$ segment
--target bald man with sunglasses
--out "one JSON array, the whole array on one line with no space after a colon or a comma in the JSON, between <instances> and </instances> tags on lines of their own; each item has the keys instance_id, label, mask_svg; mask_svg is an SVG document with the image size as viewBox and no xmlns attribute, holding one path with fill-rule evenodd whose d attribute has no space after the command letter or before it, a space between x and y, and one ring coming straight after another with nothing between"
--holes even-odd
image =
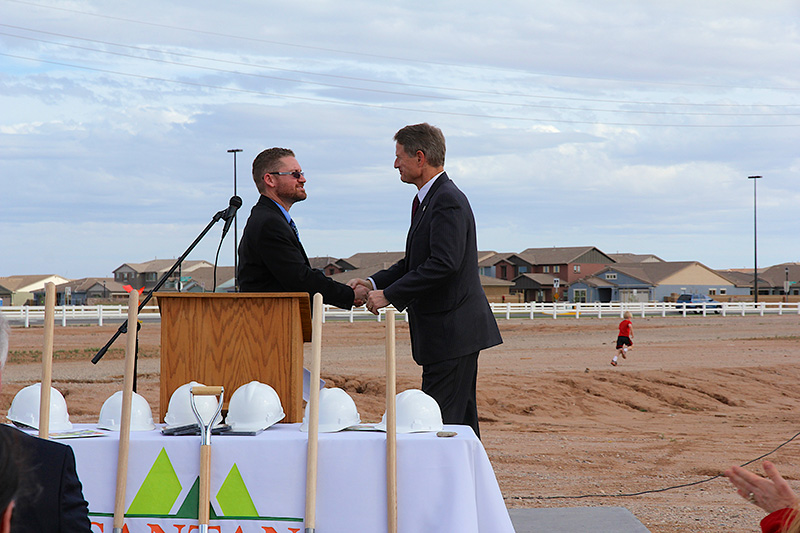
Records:
<instances>
[{"instance_id":1,"label":"bald man with sunglasses","mask_svg":"<svg viewBox=\"0 0 800 533\"><path fill-rule=\"evenodd\" d=\"M308 258L300 240L299 232L289 212L293 205L307 198L303 171L292 150L284 148L270 148L260 153L253 162L253 178L261 196L251 211L238 248L239 260L238 283L242 292L306 292L312 295L318 292L322 294L325 303L344 309L364 304L368 290L364 287L352 288L329 278L320 270L311 268Z\"/></svg>"}]
</instances>

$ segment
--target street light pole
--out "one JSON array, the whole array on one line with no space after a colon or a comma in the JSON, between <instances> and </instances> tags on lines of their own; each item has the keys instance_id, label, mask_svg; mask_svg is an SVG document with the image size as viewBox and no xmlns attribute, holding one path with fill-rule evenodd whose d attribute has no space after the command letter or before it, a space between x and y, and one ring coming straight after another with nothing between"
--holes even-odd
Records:
<instances>
[{"instance_id":1,"label":"street light pole","mask_svg":"<svg viewBox=\"0 0 800 533\"><path fill-rule=\"evenodd\" d=\"M238 216L238 211L234 216L234 292L239 292L238 277L238 230L237 226ZM233 174L234 196L237 196L237 176L236 155L238 152L242 152L242 149L230 149L226 151L233 154Z\"/></svg>"},{"instance_id":2,"label":"street light pole","mask_svg":"<svg viewBox=\"0 0 800 533\"><path fill-rule=\"evenodd\" d=\"M753 179L754 189L754 302L758 303L758 284L757 261L757 213L756 190L757 179L761 179L763 177L759 175L760 176L749 176L748 179Z\"/></svg>"}]
</instances>

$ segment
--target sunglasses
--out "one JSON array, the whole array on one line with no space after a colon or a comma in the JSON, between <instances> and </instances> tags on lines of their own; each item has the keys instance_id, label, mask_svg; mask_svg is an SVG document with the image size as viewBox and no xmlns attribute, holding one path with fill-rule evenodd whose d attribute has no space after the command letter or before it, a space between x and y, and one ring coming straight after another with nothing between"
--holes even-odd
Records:
<instances>
[{"instance_id":1,"label":"sunglasses","mask_svg":"<svg viewBox=\"0 0 800 533\"><path fill-rule=\"evenodd\" d=\"M291 175L294 179L298 180L302 177L304 177L304 172L302 171L290 171L286 172L269 172L269 174L282 176L283 175Z\"/></svg>"}]
</instances>

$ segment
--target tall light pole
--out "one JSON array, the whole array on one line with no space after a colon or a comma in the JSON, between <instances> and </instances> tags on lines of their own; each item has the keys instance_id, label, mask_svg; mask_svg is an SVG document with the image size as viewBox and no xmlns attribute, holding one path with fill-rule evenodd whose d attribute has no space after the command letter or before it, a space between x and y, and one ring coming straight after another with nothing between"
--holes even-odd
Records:
<instances>
[{"instance_id":1,"label":"tall light pole","mask_svg":"<svg viewBox=\"0 0 800 533\"><path fill-rule=\"evenodd\" d=\"M237 226L238 216L238 210L234 217L234 292L239 293L238 276L238 230ZM233 174L234 196L237 196L237 174L236 155L238 152L242 152L242 149L230 149L226 151L233 154Z\"/></svg>"},{"instance_id":2,"label":"tall light pole","mask_svg":"<svg viewBox=\"0 0 800 533\"><path fill-rule=\"evenodd\" d=\"M749 176L748 179L753 179L754 189L754 302L758 303L758 284L757 261L757 214L756 189L757 179L761 179L763 177L759 175L760 176Z\"/></svg>"}]
</instances>

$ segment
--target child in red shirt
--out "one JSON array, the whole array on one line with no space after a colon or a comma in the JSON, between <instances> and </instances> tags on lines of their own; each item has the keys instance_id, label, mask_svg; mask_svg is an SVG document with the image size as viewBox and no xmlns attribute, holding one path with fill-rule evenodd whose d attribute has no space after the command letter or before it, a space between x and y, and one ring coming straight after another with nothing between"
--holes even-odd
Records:
<instances>
[{"instance_id":1,"label":"child in red shirt","mask_svg":"<svg viewBox=\"0 0 800 533\"><path fill-rule=\"evenodd\" d=\"M620 355L624 360L629 347L633 347L633 328L631 319L633 314L629 311L625 311L623 315L624 320L619 323L619 332L616 344L617 353L613 358L610 364L617 367L617 361Z\"/></svg>"}]
</instances>

